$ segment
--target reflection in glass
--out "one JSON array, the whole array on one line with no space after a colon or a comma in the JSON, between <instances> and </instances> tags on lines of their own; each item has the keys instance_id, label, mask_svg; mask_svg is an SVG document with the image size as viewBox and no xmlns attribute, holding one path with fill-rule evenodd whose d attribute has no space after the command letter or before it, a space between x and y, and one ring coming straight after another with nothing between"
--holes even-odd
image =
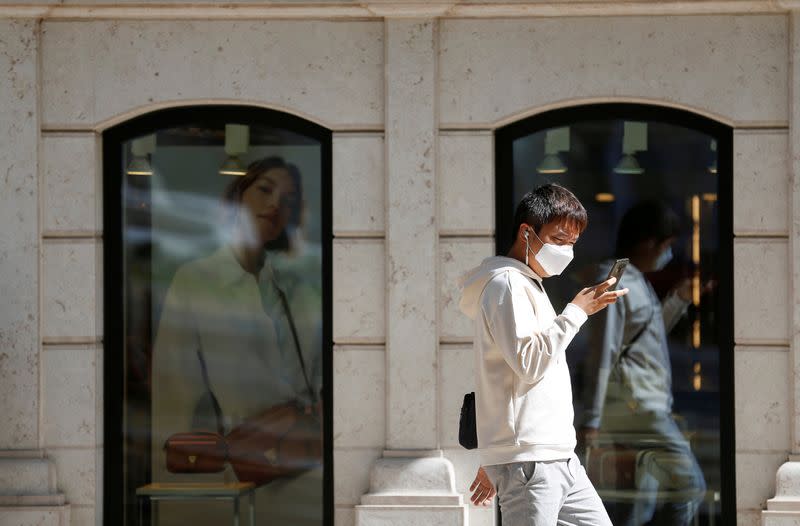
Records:
<instances>
[{"instance_id":1,"label":"reflection in glass","mask_svg":"<svg viewBox=\"0 0 800 526\"><path fill-rule=\"evenodd\" d=\"M223 128L184 127L158 131L147 159L154 175L146 177L126 176L123 186L126 314L125 459L126 524L211 525L232 523L233 503L212 498L216 494L255 488L255 517L260 524L321 524L323 513L322 419L323 345L321 234L320 216L321 146L318 141L282 130L258 126L229 125ZM221 168L233 158L246 168L241 176L221 176ZM136 138L124 146L126 167L135 154ZM154 490L167 500L156 501ZM138 491L140 508L133 501Z\"/></svg>"},{"instance_id":2,"label":"reflection in glass","mask_svg":"<svg viewBox=\"0 0 800 526\"><path fill-rule=\"evenodd\" d=\"M527 191L543 183L555 182L569 187L588 209L589 221L570 273L547 280L548 292L557 310L563 307L585 283L604 280L614 259L626 257L632 260L619 285L631 289L625 300L589 320L589 326L577 335L568 353L572 375L579 448L589 474L604 501L615 526L653 524L674 526L719 521L720 461L719 432L719 350L715 315L719 225L717 203L716 142L701 132L665 123L608 119L569 122L568 147L559 153L565 170L545 171L540 169L553 154L553 131L568 129L560 127L541 130L512 141L514 203Z\"/></svg>"}]
</instances>

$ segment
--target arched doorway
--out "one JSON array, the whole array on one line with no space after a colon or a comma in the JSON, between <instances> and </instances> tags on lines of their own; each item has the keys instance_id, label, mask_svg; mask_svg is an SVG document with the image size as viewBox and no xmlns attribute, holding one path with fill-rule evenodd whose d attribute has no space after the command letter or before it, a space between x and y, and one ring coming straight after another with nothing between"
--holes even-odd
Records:
<instances>
[{"instance_id":1,"label":"arched doorway","mask_svg":"<svg viewBox=\"0 0 800 526\"><path fill-rule=\"evenodd\" d=\"M103 133L104 207L104 398L104 524L220 524L238 512L246 523L250 501L260 522L327 523L332 516L331 157L331 131L283 112L243 106L191 106L153 112L113 127ZM293 454L268 436L286 433L275 429L275 413L264 413L287 404L317 425L306 434L322 449ZM246 475L243 457L233 454L236 432L259 450L259 476ZM295 473L264 485L265 459L278 467L295 461Z\"/></svg>"},{"instance_id":2,"label":"arched doorway","mask_svg":"<svg viewBox=\"0 0 800 526\"><path fill-rule=\"evenodd\" d=\"M610 335L609 317L590 321L595 326L582 329L567 352L571 368L576 428L580 437L591 436L591 443L579 443L586 466L612 516L634 518L630 524L642 524L664 509L691 502L696 524L731 523L735 522L732 269L733 254L732 203L732 127L685 111L649 105L608 103L566 108L535 115L497 130L495 138L496 158L496 240L498 253L505 254L511 244L514 208L526 191L545 183L558 183L571 189L587 208L589 225L576 246L576 257L566 274L544 282L557 312L581 289L603 279L603 262L633 249L617 233L632 231L619 227L629 211L659 203L675 219L668 244L675 257L661 269L630 270L643 277L642 285L658 301L670 297L681 283L686 297L684 310L664 325L666 344L661 361L660 387L654 388L671 414L671 438L633 422L643 412L629 405L641 403L641 393L630 397L627 413L611 414L609 390L617 376L630 383L650 381L620 371L629 345L644 345L631 325L619 324L620 349L608 349L592 334ZM668 477L676 472L668 463L688 464L702 475L703 484L696 484L697 494L687 495L653 474L659 469ZM659 455L680 441L688 445L687 455ZM620 307L622 315L636 316L635 307ZM598 430L599 435L581 432L581 428Z\"/></svg>"}]
</instances>

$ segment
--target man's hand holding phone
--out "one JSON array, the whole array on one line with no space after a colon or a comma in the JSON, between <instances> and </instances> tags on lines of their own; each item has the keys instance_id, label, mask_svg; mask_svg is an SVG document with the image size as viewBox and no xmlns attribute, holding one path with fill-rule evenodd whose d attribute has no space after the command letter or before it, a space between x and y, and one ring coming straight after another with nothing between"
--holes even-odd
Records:
<instances>
[{"instance_id":1,"label":"man's hand holding phone","mask_svg":"<svg viewBox=\"0 0 800 526\"><path fill-rule=\"evenodd\" d=\"M571 302L582 309L588 315L593 315L611 304L615 303L617 299L628 293L628 289L612 290L607 290L617 282L617 277L612 277L597 285L583 289L578 294Z\"/></svg>"}]
</instances>

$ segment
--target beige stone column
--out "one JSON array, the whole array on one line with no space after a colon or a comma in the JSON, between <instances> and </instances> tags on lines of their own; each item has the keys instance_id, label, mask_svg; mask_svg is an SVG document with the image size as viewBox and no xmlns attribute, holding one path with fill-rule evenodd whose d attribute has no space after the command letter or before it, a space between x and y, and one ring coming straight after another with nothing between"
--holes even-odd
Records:
<instances>
[{"instance_id":1,"label":"beige stone column","mask_svg":"<svg viewBox=\"0 0 800 526\"><path fill-rule=\"evenodd\" d=\"M455 493L453 466L438 449L437 416L438 399L437 378L438 245L436 181L436 141L438 121L436 107L438 21L431 19L387 19L385 26L385 100L386 276L386 377L387 383L386 452L373 466L370 481L370 491L356 508L356 523L360 526L390 523L400 526L423 524L463 525L467 518L461 495Z\"/></svg>"},{"instance_id":2,"label":"beige stone column","mask_svg":"<svg viewBox=\"0 0 800 526\"><path fill-rule=\"evenodd\" d=\"M386 325L387 385L387 449L437 449L436 418L436 360L437 338L436 327L437 255L436 180L435 173L437 120L435 110L436 60L436 20L390 20L386 22L385 44L386 118L385 142L386 154L386 266L387 278Z\"/></svg>"},{"instance_id":3,"label":"beige stone column","mask_svg":"<svg viewBox=\"0 0 800 526\"><path fill-rule=\"evenodd\" d=\"M37 95L38 73L39 25L36 20L0 20L0 69L5 77L0 84L0 212L0 339L0 413L4 422L0 426L0 525L20 524L63 525L69 521L69 507L64 505L65 497L57 492L54 466L40 450L41 434L39 421L40 403L39 258L40 254L38 164L39 116Z\"/></svg>"},{"instance_id":4,"label":"beige stone column","mask_svg":"<svg viewBox=\"0 0 800 526\"><path fill-rule=\"evenodd\" d=\"M790 138L789 189L789 281L790 307L788 312L790 327L790 349L791 423L790 427L791 451L787 462L779 468L776 477L776 496L767 501L767 510L762 513L763 526L800 526L800 406L798 402L800 398L800 99L800 10L795 10L790 13L790 59L789 96L790 114L789 118Z\"/></svg>"}]
</instances>

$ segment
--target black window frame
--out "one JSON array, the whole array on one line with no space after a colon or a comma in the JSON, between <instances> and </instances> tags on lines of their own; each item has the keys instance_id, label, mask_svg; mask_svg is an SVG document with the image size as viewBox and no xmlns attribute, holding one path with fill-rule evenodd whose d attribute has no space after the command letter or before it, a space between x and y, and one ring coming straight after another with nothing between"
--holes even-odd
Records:
<instances>
[{"instance_id":1,"label":"black window frame","mask_svg":"<svg viewBox=\"0 0 800 526\"><path fill-rule=\"evenodd\" d=\"M103 352L104 366L103 497L103 524L110 526L124 524L124 458L123 437L125 433L123 415L124 393L124 268L122 183L124 175L123 146L128 140L165 129L200 123L213 127L222 127L230 123L249 124L279 128L315 139L321 145L321 200L323 385L323 524L332 526L334 517L333 472L333 404L332 259L333 232L332 219L332 130L292 114L256 106L236 105L194 105L158 110L136 117L105 130L102 134L103 206L103 273L104 293ZM135 494L129 492L128 499L135 499Z\"/></svg>"},{"instance_id":2,"label":"black window frame","mask_svg":"<svg viewBox=\"0 0 800 526\"><path fill-rule=\"evenodd\" d=\"M718 291L717 320L717 338L720 350L720 434L721 524L736 524L735 413L733 279L733 128L723 123L690 111L661 106L630 103L598 103L551 110L533 115L495 130L495 240L497 254L505 254L512 242L513 214L515 206L513 191L513 142L517 139L552 128L567 126L580 121L617 119L624 120L658 122L683 127L708 135L717 141L717 162L719 221L719 250L720 258Z\"/></svg>"}]
</instances>

